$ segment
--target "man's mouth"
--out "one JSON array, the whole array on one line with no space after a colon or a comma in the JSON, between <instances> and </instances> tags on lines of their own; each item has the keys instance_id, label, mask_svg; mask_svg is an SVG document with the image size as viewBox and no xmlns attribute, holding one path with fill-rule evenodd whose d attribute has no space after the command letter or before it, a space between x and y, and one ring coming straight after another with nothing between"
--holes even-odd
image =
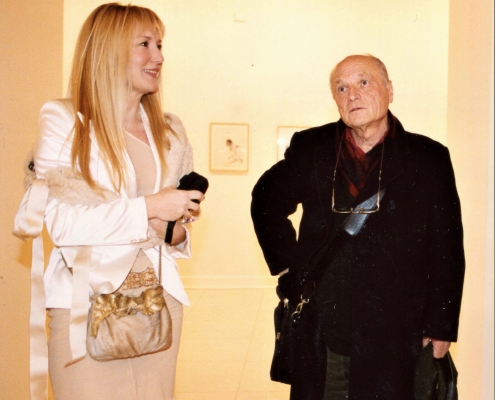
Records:
<instances>
[{"instance_id":1,"label":"man's mouth","mask_svg":"<svg viewBox=\"0 0 495 400\"><path fill-rule=\"evenodd\" d=\"M351 109L350 112L358 111L364 108L360 107L355 107Z\"/></svg>"}]
</instances>

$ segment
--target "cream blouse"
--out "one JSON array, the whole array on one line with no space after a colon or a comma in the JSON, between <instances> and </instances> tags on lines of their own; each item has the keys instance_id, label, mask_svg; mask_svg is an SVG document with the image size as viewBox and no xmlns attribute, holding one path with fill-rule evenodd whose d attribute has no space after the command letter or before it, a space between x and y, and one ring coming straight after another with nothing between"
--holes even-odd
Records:
<instances>
[{"instance_id":1,"label":"cream blouse","mask_svg":"<svg viewBox=\"0 0 495 400\"><path fill-rule=\"evenodd\" d=\"M128 153L135 170L137 183L137 196L144 196L152 194L156 179L156 166L151 148L148 144L137 138L129 132L126 131L126 145ZM152 265L149 258L142 249L140 249L132 268L132 272L142 272Z\"/></svg>"}]
</instances>

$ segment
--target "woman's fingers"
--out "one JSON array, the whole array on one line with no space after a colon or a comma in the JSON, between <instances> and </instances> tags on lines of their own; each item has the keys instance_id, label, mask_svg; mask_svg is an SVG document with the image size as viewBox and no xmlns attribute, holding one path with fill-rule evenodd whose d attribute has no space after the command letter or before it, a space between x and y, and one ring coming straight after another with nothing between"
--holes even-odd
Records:
<instances>
[{"instance_id":1,"label":"woman's fingers","mask_svg":"<svg viewBox=\"0 0 495 400\"><path fill-rule=\"evenodd\" d=\"M195 211L199 210L199 203L204 199L204 195L199 191L194 190L188 191L166 188L153 195L145 196L145 199L148 212L148 218L158 218L165 221L171 221L176 220L187 214L190 214L189 210Z\"/></svg>"}]
</instances>

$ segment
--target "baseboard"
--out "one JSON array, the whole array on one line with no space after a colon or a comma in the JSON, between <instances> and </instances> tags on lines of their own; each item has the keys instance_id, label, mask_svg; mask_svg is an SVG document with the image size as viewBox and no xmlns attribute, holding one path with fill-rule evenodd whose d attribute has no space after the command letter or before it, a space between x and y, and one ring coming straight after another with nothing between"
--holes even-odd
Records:
<instances>
[{"instance_id":1,"label":"baseboard","mask_svg":"<svg viewBox=\"0 0 495 400\"><path fill-rule=\"evenodd\" d=\"M275 288L277 284L277 277L267 276L181 276L185 288L193 289L214 288Z\"/></svg>"}]
</instances>

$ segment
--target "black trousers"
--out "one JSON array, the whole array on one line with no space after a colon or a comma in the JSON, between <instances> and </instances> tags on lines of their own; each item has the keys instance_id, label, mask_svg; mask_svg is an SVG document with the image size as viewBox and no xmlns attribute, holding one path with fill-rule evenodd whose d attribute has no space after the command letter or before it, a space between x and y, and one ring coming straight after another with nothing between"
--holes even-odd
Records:
<instances>
[{"instance_id":1,"label":"black trousers","mask_svg":"<svg viewBox=\"0 0 495 400\"><path fill-rule=\"evenodd\" d=\"M324 400L344 400L348 399L349 391L349 375L350 357L341 355L334 353L327 348L327 367L325 387Z\"/></svg>"}]
</instances>

